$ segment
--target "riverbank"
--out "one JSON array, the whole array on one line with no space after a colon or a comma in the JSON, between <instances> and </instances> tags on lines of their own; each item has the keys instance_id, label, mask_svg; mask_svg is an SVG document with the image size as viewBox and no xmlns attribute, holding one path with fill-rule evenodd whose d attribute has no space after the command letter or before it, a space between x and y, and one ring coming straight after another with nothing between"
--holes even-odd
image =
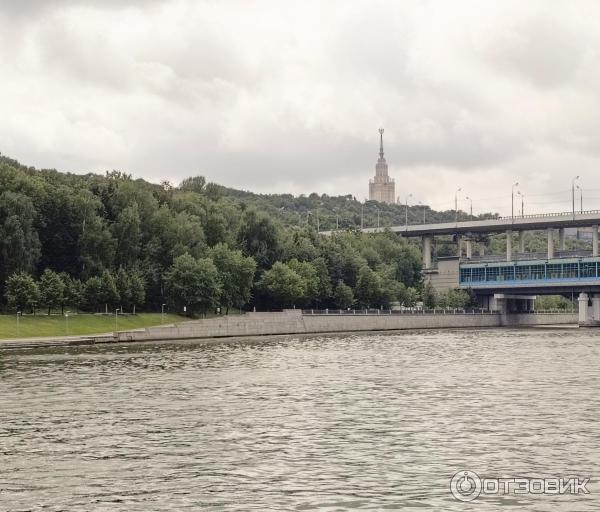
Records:
<instances>
[{"instance_id":1,"label":"riverbank","mask_svg":"<svg viewBox=\"0 0 600 512\"><path fill-rule=\"evenodd\" d=\"M71 313L67 316L63 315L47 315L43 314L19 316L13 315L0 315L0 339L21 339L63 337L89 335L96 335L104 333L111 333L117 330L129 330L183 322L186 318L176 314L146 313L141 313L134 315L119 315L116 319L114 314L83 314Z\"/></svg>"},{"instance_id":2,"label":"riverbank","mask_svg":"<svg viewBox=\"0 0 600 512\"><path fill-rule=\"evenodd\" d=\"M459 313L455 314L433 313L391 314L372 313L366 314L305 314L300 310L287 310L279 313L247 313L243 315L222 316L167 325L122 331L101 335L69 337L53 337L42 339L0 340L0 349L28 348L107 343L229 338L280 335L324 334L359 332L395 331L417 329L441 329L511 327L577 324L577 313L548 313L503 315L496 313Z\"/></svg>"}]
</instances>

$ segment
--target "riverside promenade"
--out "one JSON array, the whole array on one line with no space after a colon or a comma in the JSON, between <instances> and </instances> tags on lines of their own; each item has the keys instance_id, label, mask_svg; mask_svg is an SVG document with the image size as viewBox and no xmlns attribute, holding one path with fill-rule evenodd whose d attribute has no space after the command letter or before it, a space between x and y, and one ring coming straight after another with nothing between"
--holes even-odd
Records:
<instances>
[{"instance_id":1,"label":"riverside promenade","mask_svg":"<svg viewBox=\"0 0 600 512\"><path fill-rule=\"evenodd\" d=\"M281 312L260 312L210 318L154 327L95 335L65 337L0 340L0 349L31 348L59 346L88 345L108 343L227 338L278 335L311 334L329 334L334 333L392 331L416 329L439 329L513 327L577 324L577 313L549 313L503 314L494 312L451 310L413 311L407 312L368 310L306 310L292 309Z\"/></svg>"}]
</instances>

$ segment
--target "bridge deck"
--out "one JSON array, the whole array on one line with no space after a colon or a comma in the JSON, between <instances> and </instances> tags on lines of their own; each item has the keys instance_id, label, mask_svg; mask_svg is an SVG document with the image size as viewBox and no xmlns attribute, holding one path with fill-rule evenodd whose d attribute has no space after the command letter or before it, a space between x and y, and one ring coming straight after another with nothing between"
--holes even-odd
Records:
<instances>
[{"instance_id":1,"label":"bridge deck","mask_svg":"<svg viewBox=\"0 0 600 512\"><path fill-rule=\"evenodd\" d=\"M541 230L549 228L563 228L588 227L600 224L600 210L578 212L558 213L509 217L502 217L493 219L432 224L423 224L396 226L389 227L391 231L410 237L414 237L426 235L451 235L455 234L504 232L508 230ZM385 228L365 228L361 231L368 233L383 232ZM334 231L325 231L321 234L330 235Z\"/></svg>"}]
</instances>

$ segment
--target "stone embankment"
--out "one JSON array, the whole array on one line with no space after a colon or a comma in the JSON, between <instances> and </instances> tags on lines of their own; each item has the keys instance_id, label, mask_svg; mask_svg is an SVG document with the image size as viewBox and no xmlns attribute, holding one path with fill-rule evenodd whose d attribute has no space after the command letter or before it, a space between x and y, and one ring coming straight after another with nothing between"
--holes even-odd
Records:
<instances>
[{"instance_id":1,"label":"stone embankment","mask_svg":"<svg viewBox=\"0 0 600 512\"><path fill-rule=\"evenodd\" d=\"M183 322L178 324L161 326L94 336L17 340L8 340L0 342L0 348L32 348L42 346L74 345L123 342L200 339L293 334L305 334L407 330L413 329L472 328L569 324L577 325L577 313L560 313L514 314L504 315L497 313L428 313L394 314L372 311L367 314L358 312L354 314L316 313L304 313L300 310L288 310L278 313L249 313Z\"/></svg>"}]
</instances>

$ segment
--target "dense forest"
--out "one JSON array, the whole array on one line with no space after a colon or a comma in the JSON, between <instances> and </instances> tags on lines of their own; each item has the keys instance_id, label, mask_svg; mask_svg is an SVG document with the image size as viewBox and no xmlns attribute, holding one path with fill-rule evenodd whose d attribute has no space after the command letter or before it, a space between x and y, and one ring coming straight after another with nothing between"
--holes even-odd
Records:
<instances>
[{"instance_id":1,"label":"dense forest","mask_svg":"<svg viewBox=\"0 0 600 512\"><path fill-rule=\"evenodd\" d=\"M29 168L0 155L0 295L4 310L28 312L43 309L48 312L70 309L101 312L118 308L128 312L159 309L196 314L221 308L224 313L233 308L277 309L287 307L388 307L391 303L414 304L421 292L420 255L418 245L388 232L370 236L357 231L364 213L363 225L375 225L378 214L381 227L405 216L402 206L368 202L364 205L350 197L263 195L237 191L208 182L202 177L188 178L177 187L165 182L157 186L119 171L81 175ZM336 222L341 231L333 236L319 235L317 231L335 227ZM422 213L422 208L409 210L410 217ZM430 211L432 218L444 219L444 214Z\"/></svg>"}]
</instances>

